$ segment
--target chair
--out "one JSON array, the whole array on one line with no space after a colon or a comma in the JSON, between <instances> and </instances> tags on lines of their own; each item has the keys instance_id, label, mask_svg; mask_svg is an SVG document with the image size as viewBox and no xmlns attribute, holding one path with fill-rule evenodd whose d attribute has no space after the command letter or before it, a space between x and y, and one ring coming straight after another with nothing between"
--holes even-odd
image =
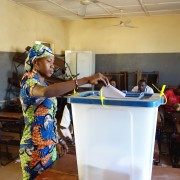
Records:
<instances>
[{"instance_id":1,"label":"chair","mask_svg":"<svg viewBox=\"0 0 180 180\"><path fill-rule=\"evenodd\" d=\"M173 117L172 117L170 113L166 112L164 106L160 106L159 108L159 112L161 119L161 126L159 130L159 132L160 130L159 135L160 133L158 141L159 146L160 154L170 154L170 147L171 135L175 132L174 123ZM165 151L162 150L162 144L165 144L166 141L167 146L167 150Z\"/></svg>"},{"instance_id":2,"label":"chair","mask_svg":"<svg viewBox=\"0 0 180 180\"><path fill-rule=\"evenodd\" d=\"M172 166L176 168L180 168L180 134L173 134L171 138L171 146L170 150L171 154L171 158Z\"/></svg>"},{"instance_id":3,"label":"chair","mask_svg":"<svg viewBox=\"0 0 180 180\"><path fill-rule=\"evenodd\" d=\"M173 113L173 114L175 121L175 132L176 133L172 134L171 138L170 151L172 166L176 168L180 168L180 112L176 112L178 113Z\"/></svg>"},{"instance_id":4,"label":"chair","mask_svg":"<svg viewBox=\"0 0 180 180\"><path fill-rule=\"evenodd\" d=\"M17 133L19 134L21 140L21 138L22 132L24 127L23 116L23 114L22 113L10 112L0 112L0 124L1 122L0 130L4 132L8 132Z\"/></svg>"},{"instance_id":5,"label":"chair","mask_svg":"<svg viewBox=\"0 0 180 180\"><path fill-rule=\"evenodd\" d=\"M1 162L1 165L5 165L12 161L15 158L12 158L10 153L9 150L9 145L15 145L15 142L17 142L19 147L19 140L14 140L14 136L8 135L6 134L9 133L18 133L20 136L21 139L21 136L24 123L23 122L23 117L22 113L4 112L0 112L0 125L1 123L0 129L0 154L1 160L2 162L2 145L5 145L6 152L8 160L9 160L8 162L4 164ZM4 134L1 133L2 132L4 132Z\"/></svg>"},{"instance_id":6,"label":"chair","mask_svg":"<svg viewBox=\"0 0 180 180\"><path fill-rule=\"evenodd\" d=\"M154 165L158 165L159 162L160 164L160 156L158 144L157 140L155 140L154 153L153 159L153 163Z\"/></svg>"},{"instance_id":7,"label":"chair","mask_svg":"<svg viewBox=\"0 0 180 180\"><path fill-rule=\"evenodd\" d=\"M5 166L6 165L11 162L12 158L11 159L11 155L9 151L9 146L11 142L14 138L13 136L3 135L0 134L0 159L1 165ZM7 159L8 157L9 161L7 163L3 164L2 161L2 145L4 144L6 148Z\"/></svg>"}]
</instances>

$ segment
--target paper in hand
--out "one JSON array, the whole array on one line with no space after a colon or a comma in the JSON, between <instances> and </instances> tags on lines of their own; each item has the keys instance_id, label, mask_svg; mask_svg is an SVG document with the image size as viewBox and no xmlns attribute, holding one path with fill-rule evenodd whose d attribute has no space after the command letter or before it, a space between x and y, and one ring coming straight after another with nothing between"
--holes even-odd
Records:
<instances>
[{"instance_id":1,"label":"paper in hand","mask_svg":"<svg viewBox=\"0 0 180 180\"><path fill-rule=\"evenodd\" d=\"M112 98L123 98L127 95L126 94L116 88L109 84L108 86L103 86L101 89L103 97Z\"/></svg>"}]
</instances>

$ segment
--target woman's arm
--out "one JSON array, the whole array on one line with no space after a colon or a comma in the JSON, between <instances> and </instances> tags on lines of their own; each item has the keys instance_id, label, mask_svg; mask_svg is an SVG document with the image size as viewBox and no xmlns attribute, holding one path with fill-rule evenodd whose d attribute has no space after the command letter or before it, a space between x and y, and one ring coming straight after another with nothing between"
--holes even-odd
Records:
<instances>
[{"instance_id":1,"label":"woman's arm","mask_svg":"<svg viewBox=\"0 0 180 180\"><path fill-rule=\"evenodd\" d=\"M52 85L45 87L47 86L35 86L33 89L32 94L33 96L48 97L56 97L64 94L76 88L76 83L73 79L72 81L63 82L59 83L56 83ZM107 77L106 77L100 73L98 73L91 76L82 78L77 80L78 87L79 86L80 86L88 83L93 85L97 85L99 81L101 81L106 85L108 84L108 80Z\"/></svg>"}]
</instances>

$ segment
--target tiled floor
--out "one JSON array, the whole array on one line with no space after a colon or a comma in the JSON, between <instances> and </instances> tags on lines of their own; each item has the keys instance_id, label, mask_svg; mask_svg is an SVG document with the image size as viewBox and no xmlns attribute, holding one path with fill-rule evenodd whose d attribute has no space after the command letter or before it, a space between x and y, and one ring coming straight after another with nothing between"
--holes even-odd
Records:
<instances>
[{"instance_id":1,"label":"tiled floor","mask_svg":"<svg viewBox=\"0 0 180 180\"><path fill-rule=\"evenodd\" d=\"M0 180L2 179L7 180L22 180L21 164L20 163L19 157L16 157L15 160L14 160L10 163L5 166L0 166ZM9 146L10 153L11 153L13 157L17 156L18 154L19 146ZM69 149L69 154L75 154L75 145L70 142L71 141L66 141L68 145ZM5 151L5 149L4 144L2 148L3 154L2 163L5 163L9 161L6 156Z\"/></svg>"},{"instance_id":2,"label":"tiled floor","mask_svg":"<svg viewBox=\"0 0 180 180\"><path fill-rule=\"evenodd\" d=\"M1 166L0 169L0 179L9 180L22 180L22 175L20 163L11 162L11 163L5 166Z\"/></svg>"},{"instance_id":3,"label":"tiled floor","mask_svg":"<svg viewBox=\"0 0 180 180\"><path fill-rule=\"evenodd\" d=\"M168 166L172 166L171 163L170 156L168 155L160 155L160 163L157 165L164 167Z\"/></svg>"},{"instance_id":4,"label":"tiled floor","mask_svg":"<svg viewBox=\"0 0 180 180\"><path fill-rule=\"evenodd\" d=\"M11 180L22 180L22 175L20 162L12 161L12 162L5 166L0 166L0 179ZM157 165L165 167L166 166L171 166L171 161L169 155L160 155L160 163ZM10 152L11 152L13 157L17 155L18 155L19 146L18 145L16 146L10 146ZM7 162L7 158L4 157L7 157L3 154L2 162L4 163ZM75 149L70 147L72 146L73 147L75 146L73 145L68 144L69 148L70 149L74 150ZM163 145L163 150L167 150L166 144ZM5 152L5 147L1 150ZM75 152L70 152L70 154L73 154ZM16 160L20 159L17 156Z\"/></svg>"},{"instance_id":5,"label":"tiled floor","mask_svg":"<svg viewBox=\"0 0 180 180\"><path fill-rule=\"evenodd\" d=\"M18 155L18 151L19 147L17 146L10 146L9 149L10 149L10 153L13 155L11 156L16 158L8 164L4 166L1 165L0 168L0 179L9 180L22 180L22 177L21 166L19 162L17 162L15 161L19 159ZM2 161L0 161L4 164L10 161L6 158L6 154L4 152L2 155ZM3 147L2 146L2 151L5 152L5 148Z\"/></svg>"},{"instance_id":6,"label":"tiled floor","mask_svg":"<svg viewBox=\"0 0 180 180\"><path fill-rule=\"evenodd\" d=\"M16 160L19 159L18 153L19 151L19 144L18 139L19 141L19 135L15 133L9 133L3 132L3 134L8 135L12 135L14 138L14 142L12 143L17 145L10 145L9 148L9 152L10 152L12 157L14 160L8 164L4 166L0 165L0 179L9 180L22 180L22 176L21 167L20 163L16 163ZM6 146L2 145L2 157L1 162L4 164L8 162L10 162L9 161L5 152L5 147Z\"/></svg>"},{"instance_id":7,"label":"tiled floor","mask_svg":"<svg viewBox=\"0 0 180 180\"><path fill-rule=\"evenodd\" d=\"M0 179L11 180L22 180L22 174L21 169L20 162L17 162L15 161L19 159L17 157L16 160L12 162L5 166L1 166L0 169ZM167 155L161 155L160 159L160 163L158 165L166 167L164 166L171 166L171 162L169 156ZM15 147L11 146L10 148L10 152L13 152L14 155L17 155L18 150L18 146ZM7 159L3 158L3 162L7 162Z\"/></svg>"},{"instance_id":8,"label":"tiled floor","mask_svg":"<svg viewBox=\"0 0 180 180\"><path fill-rule=\"evenodd\" d=\"M170 160L170 155L168 153L166 154L167 153L164 153L160 154L160 163L158 165L166 167L164 166L172 166L171 159ZM162 152L167 152L169 151L168 147L168 143L167 142L163 142L161 146L162 148Z\"/></svg>"}]
</instances>

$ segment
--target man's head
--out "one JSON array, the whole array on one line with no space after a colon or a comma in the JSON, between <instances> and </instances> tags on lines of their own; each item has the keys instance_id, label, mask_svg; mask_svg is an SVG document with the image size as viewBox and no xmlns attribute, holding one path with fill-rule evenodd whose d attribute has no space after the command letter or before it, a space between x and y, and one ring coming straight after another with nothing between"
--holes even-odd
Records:
<instances>
[{"instance_id":1,"label":"man's head","mask_svg":"<svg viewBox=\"0 0 180 180\"><path fill-rule=\"evenodd\" d=\"M140 81L139 79L138 86L138 91L141 92L145 92L146 87L147 85L146 80L142 79Z\"/></svg>"}]
</instances>

